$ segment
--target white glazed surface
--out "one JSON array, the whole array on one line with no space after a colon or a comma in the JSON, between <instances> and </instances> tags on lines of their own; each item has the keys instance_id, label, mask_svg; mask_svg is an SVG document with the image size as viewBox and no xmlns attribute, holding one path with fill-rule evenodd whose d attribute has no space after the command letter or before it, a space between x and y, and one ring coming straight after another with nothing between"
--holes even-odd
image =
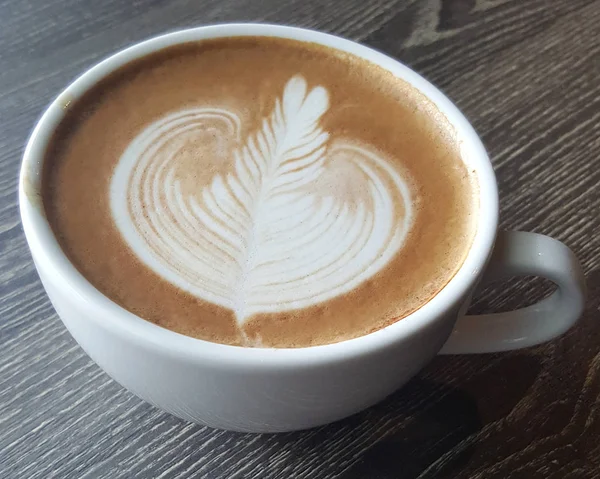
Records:
<instances>
[{"instance_id":1,"label":"white glazed surface","mask_svg":"<svg viewBox=\"0 0 600 479\"><path fill-rule=\"evenodd\" d=\"M57 312L78 343L107 373L133 393L155 405L182 418L215 427L242 431L271 432L308 428L340 419L379 401L405 383L435 355L445 343L483 270L492 248L496 232L498 208L497 188L492 168L484 148L472 127L448 99L424 79L395 60L361 45L326 34L290 27L254 24L228 24L180 31L152 39L124 50L97 65L77 79L50 105L33 132L24 155L20 186L20 203L23 226L40 277ZM456 129L465 163L475 170L481 194L478 227L472 247L461 269L445 288L423 307L406 318L372 334L335 344L295 349L243 348L212 343L184 336L156 326L124 310L97 291L68 261L58 245L44 216L40 201L40 169L46 145L52 132L63 116L63 108L110 72L136 58L174 44L208 38L241 35L276 36L314 42L349 52L376 63L415 86L431 100ZM357 276L354 272L345 279Z\"/></svg>"}]
</instances>

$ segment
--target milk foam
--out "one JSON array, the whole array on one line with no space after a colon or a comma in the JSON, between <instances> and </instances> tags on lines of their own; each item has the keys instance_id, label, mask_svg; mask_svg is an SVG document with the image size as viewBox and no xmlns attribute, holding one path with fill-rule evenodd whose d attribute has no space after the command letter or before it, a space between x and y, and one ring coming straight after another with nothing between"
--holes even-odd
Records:
<instances>
[{"instance_id":1,"label":"milk foam","mask_svg":"<svg viewBox=\"0 0 600 479\"><path fill-rule=\"evenodd\" d=\"M320 125L322 116L329 110L329 93L321 86L308 91L304 78L296 76L288 81L271 114L264 119L260 128L242 139L241 115L224 108L191 108L170 113L144 129L124 151L114 171L110 187L111 212L118 229L134 253L156 273L180 288L202 299L232 310L240 324L255 313L277 312L308 307L350 291L380 271L401 248L412 223L413 209L408 185L398 172L374 149L363 143L343 138L331 138ZM216 173L206 181L199 180L194 192L181 186L193 180L181 165L181 153L196 139L208 136L214 140L211 151L226 162L226 173Z\"/></svg>"}]
</instances>

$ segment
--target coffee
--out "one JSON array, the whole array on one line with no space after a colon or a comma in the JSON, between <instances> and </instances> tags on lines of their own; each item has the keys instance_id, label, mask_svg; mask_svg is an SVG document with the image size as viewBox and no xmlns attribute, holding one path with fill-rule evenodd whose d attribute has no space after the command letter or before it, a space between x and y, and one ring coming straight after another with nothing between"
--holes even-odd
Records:
<instances>
[{"instance_id":1,"label":"coffee","mask_svg":"<svg viewBox=\"0 0 600 479\"><path fill-rule=\"evenodd\" d=\"M314 44L266 37L234 37L186 44L162 50L119 69L70 105L45 154L43 193L46 214L60 244L71 261L96 288L121 306L149 321L187 335L215 342L244 346L297 347L331 343L363 335L398 321L426 303L446 285L463 263L474 236L478 202L475 180L461 160L458 142L449 123L421 93L382 68L351 55Z\"/></svg>"}]
</instances>

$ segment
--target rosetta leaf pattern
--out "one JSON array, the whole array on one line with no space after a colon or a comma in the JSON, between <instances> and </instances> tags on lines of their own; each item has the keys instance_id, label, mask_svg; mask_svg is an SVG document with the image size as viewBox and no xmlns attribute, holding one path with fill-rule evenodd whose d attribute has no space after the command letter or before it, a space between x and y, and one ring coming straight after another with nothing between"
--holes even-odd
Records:
<instances>
[{"instance_id":1,"label":"rosetta leaf pattern","mask_svg":"<svg viewBox=\"0 0 600 479\"><path fill-rule=\"evenodd\" d=\"M241 325L253 314L285 311L310 306L350 291L382 268L399 249L410 225L410 196L402 178L378 155L363 145L339 139L332 141L321 125L323 115L329 110L329 95L325 88L318 86L309 90L303 77L295 76L289 80L269 116L263 119L259 128L238 143L240 119L229 110L203 108L183 111L167 116L142 132L124 153L115 172L111 186L111 205L116 224L135 253L156 272L181 288L201 298L232 310ZM179 152L189 131L208 126L232 145L228 172L215 174L211 181L192 195L185 191L177 167ZM333 159L342 155L366 193L356 201L351 201L335 188L325 191L317 186ZM398 221L398 201L404 203L402 221Z\"/></svg>"}]
</instances>

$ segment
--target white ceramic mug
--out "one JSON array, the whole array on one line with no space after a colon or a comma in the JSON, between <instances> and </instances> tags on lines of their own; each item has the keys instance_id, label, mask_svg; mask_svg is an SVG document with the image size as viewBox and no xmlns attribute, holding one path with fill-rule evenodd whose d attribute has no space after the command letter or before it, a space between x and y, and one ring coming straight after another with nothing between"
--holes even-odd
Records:
<instances>
[{"instance_id":1,"label":"white ceramic mug","mask_svg":"<svg viewBox=\"0 0 600 479\"><path fill-rule=\"evenodd\" d=\"M331 35L290 27L255 24L233 24L202 27L167 34L125 49L98 64L74 81L48 108L34 130L25 151L20 180L20 204L23 226L41 281L64 324L88 355L115 380L143 399L179 417L210 426L240 431L271 432L308 428L340 419L378 402L404 384L439 352L446 353L473 353L501 351L534 345L563 333L578 319L584 307L585 283L581 268L573 253L559 241L538 234L519 232L497 232L498 210L497 186L491 164L478 136L463 115L440 91L407 67L377 51ZM100 293L79 273L62 252L46 220L40 194L40 176L45 149L68 104L114 70L149 53L179 43L211 38L248 35L284 37L321 44L357 55L383 67L413 85L434 102L457 130L465 163L476 172L480 188L480 204L477 233L463 266L445 288L425 305L407 317L379 331L358 338L334 344L296 349L244 348L213 343L184 336L152 324L128 312ZM525 275L544 276L558 285L556 292L533 306L511 312L480 316L465 316L474 287L482 280Z\"/></svg>"}]
</instances>

